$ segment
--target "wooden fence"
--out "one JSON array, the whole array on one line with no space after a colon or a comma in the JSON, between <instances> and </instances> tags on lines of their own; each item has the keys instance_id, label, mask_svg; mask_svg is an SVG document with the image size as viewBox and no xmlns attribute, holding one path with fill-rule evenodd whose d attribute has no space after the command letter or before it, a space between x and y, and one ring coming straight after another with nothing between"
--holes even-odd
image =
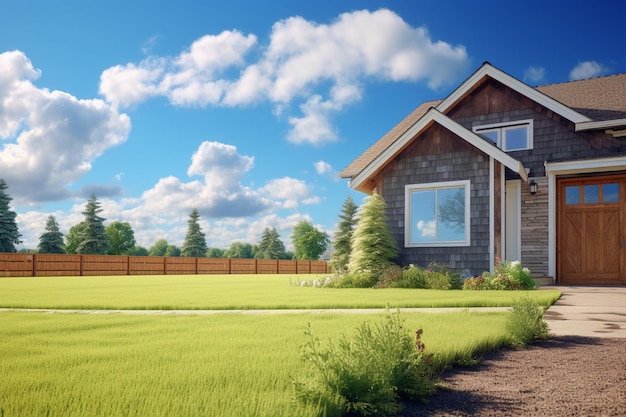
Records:
<instances>
[{"instance_id":1,"label":"wooden fence","mask_svg":"<svg viewBox=\"0 0 626 417\"><path fill-rule=\"evenodd\" d=\"M133 256L84 255L56 254L28 254L0 253L0 277L72 276L125 275L171 275L194 274L300 274L329 273L330 269L326 261L278 260L226 258L196 258L174 257Z\"/></svg>"}]
</instances>

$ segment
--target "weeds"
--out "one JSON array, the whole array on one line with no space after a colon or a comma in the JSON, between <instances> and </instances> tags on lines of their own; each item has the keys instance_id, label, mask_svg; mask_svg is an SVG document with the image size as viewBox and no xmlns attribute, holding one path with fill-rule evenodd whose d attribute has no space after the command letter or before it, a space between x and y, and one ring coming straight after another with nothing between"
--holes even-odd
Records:
<instances>
[{"instance_id":1,"label":"weeds","mask_svg":"<svg viewBox=\"0 0 626 417\"><path fill-rule=\"evenodd\" d=\"M548 337L549 333L547 324L543 319L544 308L526 296L525 298L515 300L512 306L512 312L507 323L507 329L511 337L511 344L516 347L523 347L538 339L544 339Z\"/></svg>"},{"instance_id":2,"label":"weeds","mask_svg":"<svg viewBox=\"0 0 626 417\"><path fill-rule=\"evenodd\" d=\"M308 378L293 380L294 396L300 401L322 406L329 415L352 413L363 416L387 416L396 414L401 408L400 399L414 400L423 400L435 391L435 384L429 355L424 354L424 345L420 339L422 331L418 329L414 340L405 330L398 313L392 314L388 312L383 323L372 325L365 323L361 324L353 337L349 338L344 334L337 343L324 348L320 339L314 335L309 324L306 331L307 341L300 349L301 357L309 366L310 374Z\"/></svg>"}]
</instances>

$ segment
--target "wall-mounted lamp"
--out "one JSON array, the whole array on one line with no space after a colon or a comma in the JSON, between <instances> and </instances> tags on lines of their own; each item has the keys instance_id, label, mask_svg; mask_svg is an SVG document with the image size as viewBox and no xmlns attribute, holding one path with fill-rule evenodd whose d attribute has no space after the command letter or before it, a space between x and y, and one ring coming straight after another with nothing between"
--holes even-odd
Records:
<instances>
[{"instance_id":1,"label":"wall-mounted lamp","mask_svg":"<svg viewBox=\"0 0 626 417\"><path fill-rule=\"evenodd\" d=\"M535 195L538 191L538 184L533 180L531 180L529 184L530 192L531 195Z\"/></svg>"}]
</instances>

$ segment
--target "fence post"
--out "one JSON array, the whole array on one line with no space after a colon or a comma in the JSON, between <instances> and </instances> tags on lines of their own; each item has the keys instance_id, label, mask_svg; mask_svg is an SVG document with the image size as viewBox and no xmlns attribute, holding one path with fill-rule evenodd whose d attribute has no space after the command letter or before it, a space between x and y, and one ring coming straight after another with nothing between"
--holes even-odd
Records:
<instances>
[{"instance_id":1,"label":"fence post","mask_svg":"<svg viewBox=\"0 0 626 417\"><path fill-rule=\"evenodd\" d=\"M37 254L33 254L32 257L32 277L36 277L37 270L36 266L37 260Z\"/></svg>"},{"instance_id":2,"label":"fence post","mask_svg":"<svg viewBox=\"0 0 626 417\"><path fill-rule=\"evenodd\" d=\"M232 271L231 258L228 258L228 274L232 274Z\"/></svg>"}]
</instances>

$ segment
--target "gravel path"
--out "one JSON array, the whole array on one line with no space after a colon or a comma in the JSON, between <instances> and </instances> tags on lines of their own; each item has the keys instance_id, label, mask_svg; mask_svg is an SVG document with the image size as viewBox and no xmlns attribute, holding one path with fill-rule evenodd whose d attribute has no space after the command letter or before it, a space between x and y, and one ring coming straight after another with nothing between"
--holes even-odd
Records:
<instances>
[{"instance_id":1,"label":"gravel path","mask_svg":"<svg viewBox=\"0 0 626 417\"><path fill-rule=\"evenodd\" d=\"M561 336L538 342L523 350L503 349L485 354L478 366L454 369L442 375L445 386L426 404L411 404L402 412L401 417L436 416L626 416L626 339L605 339L574 336Z\"/></svg>"}]
</instances>

